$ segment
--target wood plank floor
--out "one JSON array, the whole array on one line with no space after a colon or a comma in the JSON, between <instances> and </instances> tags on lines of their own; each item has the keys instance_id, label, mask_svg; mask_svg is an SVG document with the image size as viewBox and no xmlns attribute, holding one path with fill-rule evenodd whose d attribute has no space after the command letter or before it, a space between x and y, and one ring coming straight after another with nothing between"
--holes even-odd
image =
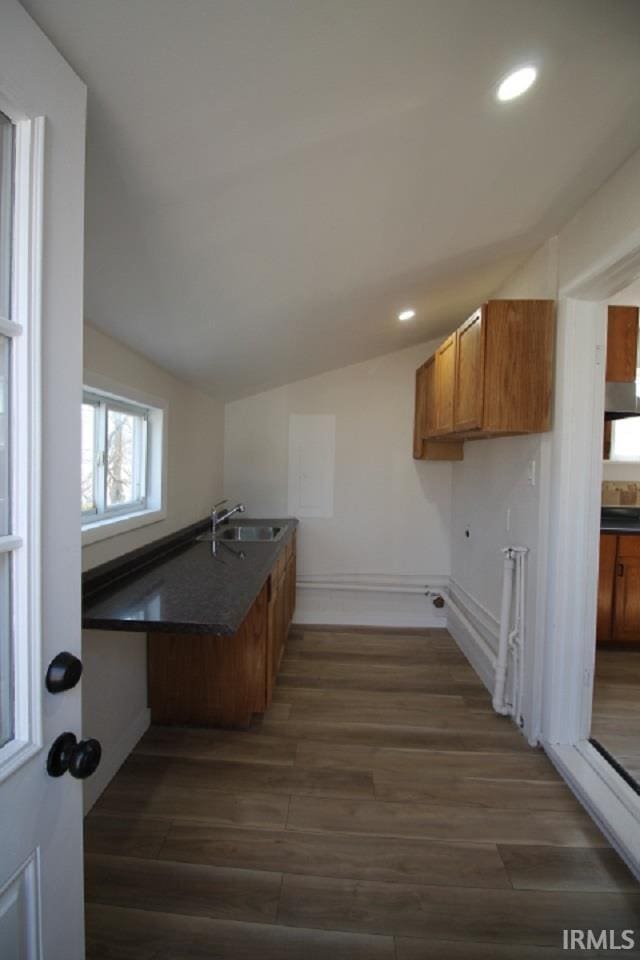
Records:
<instances>
[{"instance_id":1,"label":"wood plank floor","mask_svg":"<svg viewBox=\"0 0 640 960\"><path fill-rule=\"evenodd\" d=\"M640 648L628 649L619 648L597 648L591 735L640 783Z\"/></svg>"},{"instance_id":2,"label":"wood plank floor","mask_svg":"<svg viewBox=\"0 0 640 960\"><path fill-rule=\"evenodd\" d=\"M263 721L247 732L151 728L86 819L87 957L98 960L406 960L560 960L563 928L636 929L640 945L640 888L539 750L531 750L509 721L494 715L487 694L445 631L403 635L306 631L290 636L274 702ZM581 956L619 956L602 951Z\"/></svg>"}]
</instances>

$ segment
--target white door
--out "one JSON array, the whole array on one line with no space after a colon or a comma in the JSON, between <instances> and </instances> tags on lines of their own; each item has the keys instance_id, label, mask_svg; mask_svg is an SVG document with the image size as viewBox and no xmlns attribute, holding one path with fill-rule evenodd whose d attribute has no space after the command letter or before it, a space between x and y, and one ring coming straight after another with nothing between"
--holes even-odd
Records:
<instances>
[{"instance_id":1,"label":"white door","mask_svg":"<svg viewBox=\"0 0 640 960\"><path fill-rule=\"evenodd\" d=\"M79 960L83 957L82 782L69 774L49 777L46 767L50 747L61 732L80 734L81 713L80 684L65 692L49 693L44 684L49 663L61 650L80 656L80 558L79 499L83 230L85 88L16 0L0 0L0 959L5 960ZM77 772L82 750L69 750L62 757Z\"/></svg>"}]
</instances>

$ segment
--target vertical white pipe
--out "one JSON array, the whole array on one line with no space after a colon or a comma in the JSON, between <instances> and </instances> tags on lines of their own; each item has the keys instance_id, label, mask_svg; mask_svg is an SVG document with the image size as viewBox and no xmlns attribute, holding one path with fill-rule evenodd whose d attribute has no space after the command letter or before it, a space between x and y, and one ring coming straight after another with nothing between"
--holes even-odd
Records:
<instances>
[{"instance_id":1,"label":"vertical white pipe","mask_svg":"<svg viewBox=\"0 0 640 960\"><path fill-rule=\"evenodd\" d=\"M508 650L514 571L515 562L511 548L504 548L503 585L501 607L499 641L495 675L493 699L493 709L500 714L509 714L509 708L505 706L505 689L509 648Z\"/></svg>"}]
</instances>

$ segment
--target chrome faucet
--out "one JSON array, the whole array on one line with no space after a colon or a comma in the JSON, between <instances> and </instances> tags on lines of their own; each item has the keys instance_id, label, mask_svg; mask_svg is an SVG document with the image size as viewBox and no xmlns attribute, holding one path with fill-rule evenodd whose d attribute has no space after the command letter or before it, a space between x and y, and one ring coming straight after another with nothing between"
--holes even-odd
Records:
<instances>
[{"instance_id":1,"label":"chrome faucet","mask_svg":"<svg viewBox=\"0 0 640 960\"><path fill-rule=\"evenodd\" d=\"M219 508L229 501L227 499L223 499L214 505L211 516L212 522L212 533L215 534L218 527L236 513L241 513L245 512L245 504L239 503L231 509L219 512Z\"/></svg>"}]
</instances>

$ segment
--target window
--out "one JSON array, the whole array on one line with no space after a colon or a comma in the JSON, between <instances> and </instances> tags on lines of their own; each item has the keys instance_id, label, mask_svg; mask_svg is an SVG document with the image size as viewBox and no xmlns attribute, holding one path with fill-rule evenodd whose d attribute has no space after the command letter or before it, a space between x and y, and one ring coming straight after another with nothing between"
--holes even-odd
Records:
<instances>
[{"instance_id":1,"label":"window","mask_svg":"<svg viewBox=\"0 0 640 960\"><path fill-rule=\"evenodd\" d=\"M632 416L627 418L612 421L611 440L610 460L633 462L640 462L640 417Z\"/></svg>"},{"instance_id":2,"label":"window","mask_svg":"<svg viewBox=\"0 0 640 960\"><path fill-rule=\"evenodd\" d=\"M81 509L83 531L99 529L133 518L142 518L142 523L161 518L163 494L162 472L164 437L162 408L85 386L82 405ZM106 536L141 524L129 523L124 527L107 529Z\"/></svg>"}]
</instances>

